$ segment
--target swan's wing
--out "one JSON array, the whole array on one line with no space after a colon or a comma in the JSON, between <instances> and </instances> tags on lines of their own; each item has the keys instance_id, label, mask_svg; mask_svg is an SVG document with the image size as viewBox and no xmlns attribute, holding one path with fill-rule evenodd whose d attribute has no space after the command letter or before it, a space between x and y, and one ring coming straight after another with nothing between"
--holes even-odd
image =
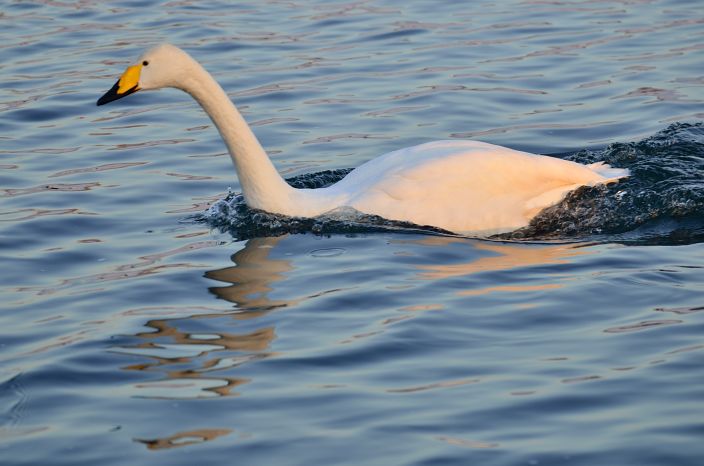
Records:
<instances>
[{"instance_id":1,"label":"swan's wing","mask_svg":"<svg viewBox=\"0 0 704 466\"><path fill-rule=\"evenodd\" d=\"M470 231L491 231L501 226L504 231L524 226L540 210L561 200L567 192L581 185L603 182L607 179L587 166L550 157L535 155L474 141L439 141L390 153L361 166L350 174L345 183L351 194L349 204L361 211L399 220L405 220L420 224L431 224L459 232Z\"/></svg>"}]
</instances>

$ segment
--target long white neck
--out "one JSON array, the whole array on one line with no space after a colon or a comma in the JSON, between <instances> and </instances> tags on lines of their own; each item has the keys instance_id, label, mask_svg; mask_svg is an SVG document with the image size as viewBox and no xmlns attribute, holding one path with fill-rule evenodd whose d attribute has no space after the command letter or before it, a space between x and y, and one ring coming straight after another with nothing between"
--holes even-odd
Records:
<instances>
[{"instance_id":1,"label":"long white neck","mask_svg":"<svg viewBox=\"0 0 704 466\"><path fill-rule=\"evenodd\" d=\"M198 102L214 123L225 142L237 171L245 200L250 207L276 213L288 214L287 209L295 190L283 180L264 150L244 119L218 83L212 77L212 76L193 59L188 79L179 86Z\"/></svg>"}]
</instances>

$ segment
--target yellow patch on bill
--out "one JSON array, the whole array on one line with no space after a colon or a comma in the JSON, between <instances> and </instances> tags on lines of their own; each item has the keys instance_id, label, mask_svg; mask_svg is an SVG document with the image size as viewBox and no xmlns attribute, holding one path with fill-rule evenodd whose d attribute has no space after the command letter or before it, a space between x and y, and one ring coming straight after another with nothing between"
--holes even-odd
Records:
<instances>
[{"instance_id":1,"label":"yellow patch on bill","mask_svg":"<svg viewBox=\"0 0 704 466\"><path fill-rule=\"evenodd\" d=\"M118 82L118 86L117 93L122 94L128 91L133 88L138 84L140 76L142 66L143 65L139 64L128 67L122 75Z\"/></svg>"}]
</instances>

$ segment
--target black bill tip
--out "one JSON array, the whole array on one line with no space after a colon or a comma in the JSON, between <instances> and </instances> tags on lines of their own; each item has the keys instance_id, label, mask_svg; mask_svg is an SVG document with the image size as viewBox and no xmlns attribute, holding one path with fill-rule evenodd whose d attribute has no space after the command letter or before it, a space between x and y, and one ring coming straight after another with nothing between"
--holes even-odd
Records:
<instances>
[{"instance_id":1,"label":"black bill tip","mask_svg":"<svg viewBox=\"0 0 704 466\"><path fill-rule=\"evenodd\" d=\"M114 86L101 97L97 100L96 105L100 106L119 99L135 92L138 90L138 85L136 85L126 91L122 93L118 93L119 85L119 80Z\"/></svg>"}]
</instances>

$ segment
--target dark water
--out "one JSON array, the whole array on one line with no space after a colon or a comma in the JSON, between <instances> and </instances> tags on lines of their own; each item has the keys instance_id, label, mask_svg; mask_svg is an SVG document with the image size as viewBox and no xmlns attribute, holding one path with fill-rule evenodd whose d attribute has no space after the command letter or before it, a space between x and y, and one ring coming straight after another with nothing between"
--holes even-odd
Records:
<instances>
[{"instance_id":1,"label":"dark water","mask_svg":"<svg viewBox=\"0 0 704 466\"><path fill-rule=\"evenodd\" d=\"M0 465L186 464L388 465L698 465L702 463L704 319L703 77L704 17L698 1L513 2L177 2L9 1L0 8ZM251 211L236 200L239 184L217 133L194 103L176 91L145 92L97 109L95 101L145 48L165 40L183 47L204 63L236 101L282 174L297 183L322 185L343 177L347 169L388 151L435 139L471 138L585 162L600 160L631 169L633 177L615 185L577 190L522 231L489 240L456 237L346 212L315 220L288 219Z\"/></svg>"}]
</instances>

